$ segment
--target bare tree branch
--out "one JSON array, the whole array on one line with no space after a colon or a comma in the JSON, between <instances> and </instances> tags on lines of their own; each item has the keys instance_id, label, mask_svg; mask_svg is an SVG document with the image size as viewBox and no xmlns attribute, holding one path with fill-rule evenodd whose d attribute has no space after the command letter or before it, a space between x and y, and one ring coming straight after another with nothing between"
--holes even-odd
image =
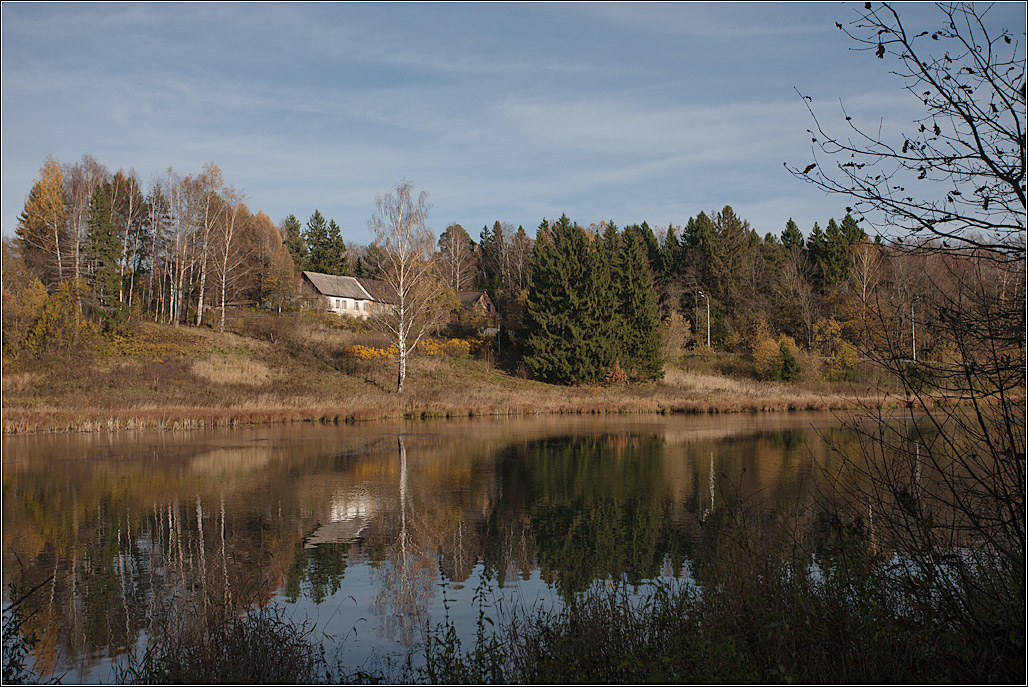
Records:
<instances>
[{"instance_id":1,"label":"bare tree branch","mask_svg":"<svg viewBox=\"0 0 1028 687\"><path fill-rule=\"evenodd\" d=\"M905 89L925 107L924 115L913 121L917 130L887 138L880 127L871 130L858 124L842 109L849 132L832 134L815 113L809 96L800 95L815 124L811 132L813 163L785 166L793 175L829 193L847 196L854 203L848 210L882 230L899 229L912 236L943 238L942 248L976 247L1023 259L1023 243L1014 239L1025 232L1025 77L1024 34L1019 38L987 21L990 6L971 4L938 4L942 28L910 34L891 4L867 4L853 23L837 26L858 45L854 50L871 51L882 60L888 55L900 63L891 73L903 81Z\"/></svg>"}]
</instances>

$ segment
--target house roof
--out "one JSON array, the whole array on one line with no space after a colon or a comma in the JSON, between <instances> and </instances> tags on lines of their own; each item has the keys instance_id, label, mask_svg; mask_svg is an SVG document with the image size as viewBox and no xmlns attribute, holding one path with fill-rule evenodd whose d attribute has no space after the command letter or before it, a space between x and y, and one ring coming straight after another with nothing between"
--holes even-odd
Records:
<instances>
[{"instance_id":1,"label":"house roof","mask_svg":"<svg viewBox=\"0 0 1028 687\"><path fill-rule=\"evenodd\" d=\"M384 303L394 304L398 301L395 289L386 282L380 280L367 278L356 278L360 285L366 292L368 292L373 300Z\"/></svg>"},{"instance_id":2,"label":"house roof","mask_svg":"<svg viewBox=\"0 0 1028 687\"><path fill-rule=\"evenodd\" d=\"M460 302L464 307L469 308L474 306L482 297L484 294L488 298L486 290L471 290L469 291L461 291L458 295Z\"/></svg>"},{"instance_id":3,"label":"house roof","mask_svg":"<svg viewBox=\"0 0 1028 687\"><path fill-rule=\"evenodd\" d=\"M304 271L303 274L319 293L326 296L348 298L359 300L376 300L361 284L356 277L331 275L316 272Z\"/></svg>"}]
</instances>

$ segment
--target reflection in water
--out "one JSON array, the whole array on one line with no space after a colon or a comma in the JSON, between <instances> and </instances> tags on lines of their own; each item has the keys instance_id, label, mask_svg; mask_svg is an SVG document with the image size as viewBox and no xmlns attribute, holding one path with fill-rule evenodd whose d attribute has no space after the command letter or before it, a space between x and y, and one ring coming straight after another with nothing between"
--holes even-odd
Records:
<instances>
[{"instance_id":1,"label":"reflection in water","mask_svg":"<svg viewBox=\"0 0 1028 687\"><path fill-rule=\"evenodd\" d=\"M393 638L399 636L399 640L406 646L413 642L417 630L422 626L428 600L432 594L435 580L435 565L429 551L418 547L418 538L412 528L408 531L408 510L413 524L419 511L409 502L408 491L407 453L404 439L401 435L397 440L399 461L398 502L400 523L394 546L388 551L384 565L384 571L376 604L382 615L382 637Z\"/></svg>"},{"instance_id":2,"label":"reflection in water","mask_svg":"<svg viewBox=\"0 0 1028 687\"><path fill-rule=\"evenodd\" d=\"M301 427L188 434L123 434L116 442L96 436L8 438L3 445L3 569L6 601L38 585L20 609L27 631L41 638L33 657L40 672L70 671L70 679L108 679L110 660L137 646L143 637L182 628L183 619L225 617L277 599L305 612L322 607L376 617L381 648L416 643L426 622L438 622L444 595L455 618L468 611L473 587L487 584L513 592L566 596L586 589L596 580L623 579L635 584L668 575L677 576L712 549L707 521L723 516L728 504L759 497L792 514L811 510L817 466L829 468L833 457L812 423L838 443L847 441L824 415L782 417L567 420L550 418L413 425L371 425L359 428Z\"/></svg>"}]
</instances>

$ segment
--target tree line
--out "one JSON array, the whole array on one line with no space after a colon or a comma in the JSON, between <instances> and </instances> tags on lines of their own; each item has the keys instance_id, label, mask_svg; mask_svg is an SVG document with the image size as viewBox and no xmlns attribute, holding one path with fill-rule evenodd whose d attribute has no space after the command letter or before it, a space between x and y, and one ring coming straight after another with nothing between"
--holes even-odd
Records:
<instances>
[{"instance_id":1,"label":"tree line","mask_svg":"<svg viewBox=\"0 0 1028 687\"><path fill-rule=\"evenodd\" d=\"M226 305L239 300L262 302L279 299L293 291L294 266L277 227L266 214L250 212L242 193L224 182L220 169L211 162L199 173L182 176L171 169L144 188L135 172L112 172L88 154L80 162L63 165L50 156L33 186L18 221L13 248L33 277L49 292L74 290L79 309L106 328L115 327L134 310L160 323L202 325L207 311L219 310L222 330ZM9 288L5 278L5 304Z\"/></svg>"},{"instance_id":2,"label":"tree line","mask_svg":"<svg viewBox=\"0 0 1028 687\"><path fill-rule=\"evenodd\" d=\"M522 227L499 221L483 227L476 240L457 222L425 240L415 258L432 266L422 271L439 297L421 300L473 324L456 295L471 288L488 291L497 307L497 351L503 364L539 379L559 383L660 378L665 362L677 363L686 352L705 354L712 349L750 356L757 376L795 380L804 374L796 359L802 349L817 363L813 373L835 380L852 375L858 357L925 359L947 355L945 338L935 335L937 322L927 322L926 285L963 284L956 265L973 251L981 278L994 289L1024 292L1017 256L975 247L964 252L932 251L930 241L906 246L870 237L849 213L803 232L791 218L780 231L761 235L729 206L655 231L645 222L618 229L611 221L582 227L567 217L540 223L534 239ZM389 279L388 220L371 245L347 244L337 223L315 210L304 226L292 213L277 226L262 212L253 213L212 162L197 174L180 175L171 170L144 189L133 172L111 172L89 155L79 163L63 164L47 159L19 217L15 245L5 245L4 346L8 353L27 340L47 294L59 294L77 304L62 317L51 315L51 329L86 319L103 328L115 327L131 313L170 325L192 324L225 327L225 310L235 304L297 308L298 275L301 270ZM13 255L19 256L25 270L7 269ZM433 326L447 319L437 311Z\"/></svg>"}]
</instances>

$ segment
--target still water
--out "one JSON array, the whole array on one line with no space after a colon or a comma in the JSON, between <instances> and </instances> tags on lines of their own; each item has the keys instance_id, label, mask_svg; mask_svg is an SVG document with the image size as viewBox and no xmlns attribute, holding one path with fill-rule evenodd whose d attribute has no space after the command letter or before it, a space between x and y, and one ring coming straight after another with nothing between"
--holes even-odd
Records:
<instances>
[{"instance_id":1,"label":"still water","mask_svg":"<svg viewBox=\"0 0 1028 687\"><path fill-rule=\"evenodd\" d=\"M469 640L482 609L497 619L517 608L548 608L600 581L623 580L635 585L662 578L688 582L691 567L706 549L704 522L739 500L758 499L798 518L816 518L817 476L838 461L829 445L847 441L837 419L828 414L679 417L557 417L329 426L301 425L222 431L59 435L3 439L3 607L32 590L19 607L26 629L40 638L32 657L38 673L62 675L65 682L111 682L113 664L171 617L215 617L259 605L280 604L293 619L313 622L318 637L351 669L376 656L401 656L422 641L422 628L449 618Z\"/></svg>"}]
</instances>

